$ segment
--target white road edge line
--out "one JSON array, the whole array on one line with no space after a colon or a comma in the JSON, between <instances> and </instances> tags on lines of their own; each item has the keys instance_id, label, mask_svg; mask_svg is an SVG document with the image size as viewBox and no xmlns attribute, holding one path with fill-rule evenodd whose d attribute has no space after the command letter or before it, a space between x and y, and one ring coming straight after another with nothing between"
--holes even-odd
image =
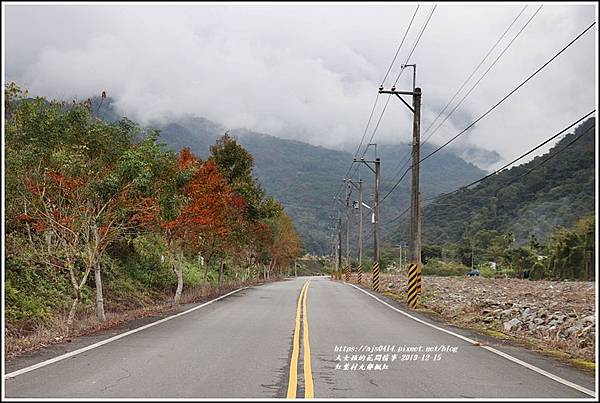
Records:
<instances>
[{"instance_id":1,"label":"white road edge line","mask_svg":"<svg viewBox=\"0 0 600 403\"><path fill-rule=\"evenodd\" d=\"M443 332L454 336L464 340L474 345L479 346L489 351L540 374L564 385L570 387L595 398L596 394L595 391L590 390L560 377L550 373L533 365L516 358L508 354L488 346L481 346L480 343L469 338L426 322L391 305L372 294L353 284L345 283L368 295L381 303L398 312L418 322Z\"/></svg>"},{"instance_id":2,"label":"white road edge line","mask_svg":"<svg viewBox=\"0 0 600 403\"><path fill-rule=\"evenodd\" d=\"M174 315L170 316L140 327L87 346L70 352L53 358L13 372L5 375L3 379L9 379L63 360L74 356L109 343L135 333L165 322L175 318L189 313L242 290L249 288L250 287L242 287L200 305Z\"/></svg>"}]
</instances>

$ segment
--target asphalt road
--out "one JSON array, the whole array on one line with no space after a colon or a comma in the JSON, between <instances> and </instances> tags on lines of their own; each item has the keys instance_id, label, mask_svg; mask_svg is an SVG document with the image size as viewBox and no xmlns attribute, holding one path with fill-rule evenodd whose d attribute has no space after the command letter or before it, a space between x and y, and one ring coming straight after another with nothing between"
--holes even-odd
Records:
<instances>
[{"instance_id":1,"label":"asphalt road","mask_svg":"<svg viewBox=\"0 0 600 403\"><path fill-rule=\"evenodd\" d=\"M352 286L322 277L293 279L245 289L194 311L68 358L13 377L5 377L5 397L84 398L284 398L289 396L323 398L452 398L471 397L494 398L591 398L582 392L457 337L418 322L397 312ZM593 390L593 378L573 371L570 378L579 380L579 384ZM388 352L367 352L372 347L382 346ZM405 345L422 351L401 352ZM336 351L336 348L361 350L352 352ZM537 357L538 363L547 361Z\"/></svg>"}]
</instances>

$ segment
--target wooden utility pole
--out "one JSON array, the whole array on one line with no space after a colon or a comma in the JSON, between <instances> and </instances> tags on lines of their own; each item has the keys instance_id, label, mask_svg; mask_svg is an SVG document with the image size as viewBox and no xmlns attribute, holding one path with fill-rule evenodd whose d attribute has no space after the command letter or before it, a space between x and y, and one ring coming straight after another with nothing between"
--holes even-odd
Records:
<instances>
[{"instance_id":1,"label":"wooden utility pole","mask_svg":"<svg viewBox=\"0 0 600 403\"><path fill-rule=\"evenodd\" d=\"M355 157L354 162L360 162L365 164L375 175L375 190L373 211L372 215L374 246L372 274L372 283L374 291L379 291L380 256L379 239L379 220L380 188L381 164L380 158L377 157L376 144L368 144L375 146L375 160L367 161L363 158L358 161ZM374 170L369 164L374 163Z\"/></svg>"},{"instance_id":2,"label":"wooden utility pole","mask_svg":"<svg viewBox=\"0 0 600 403\"><path fill-rule=\"evenodd\" d=\"M381 163L380 158L375 158L375 189L374 212L374 218L373 222L374 226L374 258L378 265L380 261L379 229L379 224L380 202L380 187L381 167Z\"/></svg>"},{"instance_id":3,"label":"wooden utility pole","mask_svg":"<svg viewBox=\"0 0 600 403\"><path fill-rule=\"evenodd\" d=\"M358 184L359 195L358 202L359 229L358 232L358 255L357 282L360 284L362 280L362 255L363 241L362 237L363 233L363 223L362 206L363 202L362 187L362 180L359 179Z\"/></svg>"},{"instance_id":4,"label":"wooden utility pole","mask_svg":"<svg viewBox=\"0 0 600 403\"><path fill-rule=\"evenodd\" d=\"M402 244L398 245L399 247L399 268L401 272L402 269Z\"/></svg>"},{"instance_id":5,"label":"wooden utility pole","mask_svg":"<svg viewBox=\"0 0 600 403\"><path fill-rule=\"evenodd\" d=\"M414 110L413 129L412 158L412 169L411 201L410 250L410 259L412 263L416 263L420 269L421 263L421 220L420 201L419 178L420 144L420 120L421 98L421 88L415 88L413 96L413 106Z\"/></svg>"},{"instance_id":6,"label":"wooden utility pole","mask_svg":"<svg viewBox=\"0 0 600 403\"><path fill-rule=\"evenodd\" d=\"M338 214L338 255L336 273L336 280L338 277L339 271L341 270L342 264L342 245L341 228L342 224L341 219L341 215Z\"/></svg>"},{"instance_id":7,"label":"wooden utility pole","mask_svg":"<svg viewBox=\"0 0 600 403\"><path fill-rule=\"evenodd\" d=\"M390 90L384 90L383 85L378 89L380 94L384 93L394 95L400 99L403 103L413 114L412 158L412 164L411 168L412 176L410 214L411 212L410 227L409 251L407 258L407 263L409 263L409 271L415 275L411 278L409 274L409 306L413 309L416 305L416 297L415 293L421 292L421 204L419 186L420 141L421 99L421 89L416 87L416 64L410 65L401 65L402 68L409 67L413 68L413 91L397 91L394 85ZM401 96L408 95L412 96L412 106Z\"/></svg>"},{"instance_id":8,"label":"wooden utility pole","mask_svg":"<svg viewBox=\"0 0 600 403\"><path fill-rule=\"evenodd\" d=\"M345 276L345 280L348 281L350 280L351 265L350 258L350 220L351 222L350 208L351 184L348 182L347 186L346 199L346 259ZM345 181L350 181L346 178Z\"/></svg>"},{"instance_id":9,"label":"wooden utility pole","mask_svg":"<svg viewBox=\"0 0 600 403\"><path fill-rule=\"evenodd\" d=\"M359 175L359 180L357 181L348 180L348 182L354 186L358 191L358 197L357 206L355 207L358 211L358 242L357 246L358 252L357 279L358 283L361 283L362 277L362 266L363 238L362 240L363 232L363 219L362 212L363 202L362 185L362 181Z\"/></svg>"}]
</instances>

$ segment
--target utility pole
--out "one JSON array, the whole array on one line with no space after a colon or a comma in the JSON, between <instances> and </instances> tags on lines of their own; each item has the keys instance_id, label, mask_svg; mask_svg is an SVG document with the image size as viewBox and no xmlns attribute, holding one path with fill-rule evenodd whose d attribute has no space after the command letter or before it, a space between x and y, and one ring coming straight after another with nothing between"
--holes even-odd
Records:
<instances>
[{"instance_id":1,"label":"utility pole","mask_svg":"<svg viewBox=\"0 0 600 403\"><path fill-rule=\"evenodd\" d=\"M411 209L411 243L412 261L421 267L421 220L420 203L419 174L420 148L420 116L421 96L420 89L416 87L413 99L414 112L413 129L412 164Z\"/></svg>"},{"instance_id":2,"label":"utility pole","mask_svg":"<svg viewBox=\"0 0 600 403\"><path fill-rule=\"evenodd\" d=\"M411 169L412 173L410 213L411 211L409 250L408 258L409 263L415 266L416 276L415 282L411 285L411 281L409 277L409 306L416 307L416 296L411 294L412 289L420 291L421 283L421 216L419 182L420 140L421 98L421 89L416 87L416 64L410 65L401 65L402 68L409 67L413 68L413 91L397 91L394 85L390 90L384 90L381 85L378 93L392 94L399 98L404 104L413 114L412 158L412 164ZM408 95L412 96L412 107L404 98L400 95Z\"/></svg>"},{"instance_id":3,"label":"utility pole","mask_svg":"<svg viewBox=\"0 0 600 403\"><path fill-rule=\"evenodd\" d=\"M376 153L376 144L368 144L375 146L375 160L366 161L363 157L358 161L355 157L354 162L360 162L365 164L375 175L375 190L373 212L372 217L373 229L374 247L373 262L372 283L374 291L379 291L380 279L379 281L380 263L379 238L379 216L380 190L381 162ZM370 164L374 164L374 169L372 168Z\"/></svg>"},{"instance_id":4,"label":"utility pole","mask_svg":"<svg viewBox=\"0 0 600 403\"><path fill-rule=\"evenodd\" d=\"M350 204L351 188L351 184L349 183L347 184L346 199L346 259L345 276L345 280L348 281L350 280L351 265L350 258L350 218L351 220L350 211ZM349 181L346 178L345 181Z\"/></svg>"},{"instance_id":5,"label":"utility pole","mask_svg":"<svg viewBox=\"0 0 600 403\"><path fill-rule=\"evenodd\" d=\"M380 183L381 169L380 158L377 157L375 160L375 189L374 212L374 259L375 259L373 275L373 288L375 291L379 291L380 252L379 239L379 223L380 201Z\"/></svg>"},{"instance_id":6,"label":"utility pole","mask_svg":"<svg viewBox=\"0 0 600 403\"><path fill-rule=\"evenodd\" d=\"M359 180L355 181L349 180L349 183L353 185L358 191L358 199L357 206L353 208L358 209L358 255L357 278L357 282L360 284L362 280L362 257L363 241L362 237L363 233L363 217L362 212L363 202L362 185L362 181L359 174Z\"/></svg>"},{"instance_id":7,"label":"utility pole","mask_svg":"<svg viewBox=\"0 0 600 403\"><path fill-rule=\"evenodd\" d=\"M341 214L340 216L338 212L338 255L336 271L335 278L338 279L339 271L341 270L342 264L342 244L341 229L342 223Z\"/></svg>"},{"instance_id":8,"label":"utility pole","mask_svg":"<svg viewBox=\"0 0 600 403\"><path fill-rule=\"evenodd\" d=\"M359 225L358 248L358 276L357 280L360 285L362 278L362 259L363 237L362 239L363 233L363 221L362 208L363 200L362 185L362 181L359 177L358 185L359 183L359 205L358 209L359 221Z\"/></svg>"},{"instance_id":9,"label":"utility pole","mask_svg":"<svg viewBox=\"0 0 600 403\"><path fill-rule=\"evenodd\" d=\"M399 247L399 253L400 251L399 258L399 268L401 272L402 268L402 244L398 245Z\"/></svg>"}]
</instances>

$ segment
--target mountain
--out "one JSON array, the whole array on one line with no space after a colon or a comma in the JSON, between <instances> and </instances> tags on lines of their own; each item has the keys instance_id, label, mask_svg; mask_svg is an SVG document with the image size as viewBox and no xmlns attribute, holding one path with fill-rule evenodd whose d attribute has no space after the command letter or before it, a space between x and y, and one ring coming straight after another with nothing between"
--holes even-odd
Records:
<instances>
[{"instance_id":1,"label":"mountain","mask_svg":"<svg viewBox=\"0 0 600 403\"><path fill-rule=\"evenodd\" d=\"M504 233L512 232L517 243L523 244L532 234L541 240L546 238L556 226L571 227L579 218L595 213L595 141L594 132L595 118L590 118L560 140L548 153L536 157L529 162L503 171L472 187L449 195L438 197L429 204L423 207L423 219L422 223L423 243L440 245L449 242L457 243L464 237L469 237L481 230L494 230ZM407 223L405 220L394 232L393 239L398 240L404 238L407 231ZM546 159L544 164L527 173Z\"/></svg>"},{"instance_id":2,"label":"mountain","mask_svg":"<svg viewBox=\"0 0 600 403\"><path fill-rule=\"evenodd\" d=\"M254 156L255 162L254 172L265 191L283 203L286 211L293 219L307 251L317 254L326 254L330 252L330 231L333 197L342 184L341 180L346 173L353 157L349 152L329 149L294 140L288 140L244 129L234 129L229 132ZM209 155L209 147L226 131L223 126L200 117L185 116L163 122L155 122L149 125L160 130L159 141L175 151L187 146L202 159ZM485 172L454 154L444 150L424 162L421 168L421 189L423 198L435 196L443 192L449 192L482 176ZM410 148L408 144L379 146L378 152L381 159L382 179L382 197L391 189L399 176L394 174L396 168ZM387 234L393 227L384 224L409 206L410 172L400 184L381 205L382 234ZM359 169L364 182L364 202L372 206L373 174L364 166ZM116 113L106 110L113 104L105 101L100 109L99 116L116 117ZM434 150L431 146L423 145L422 156ZM365 234L370 230L369 218L365 212ZM371 158L371 150L364 158Z\"/></svg>"}]
</instances>

